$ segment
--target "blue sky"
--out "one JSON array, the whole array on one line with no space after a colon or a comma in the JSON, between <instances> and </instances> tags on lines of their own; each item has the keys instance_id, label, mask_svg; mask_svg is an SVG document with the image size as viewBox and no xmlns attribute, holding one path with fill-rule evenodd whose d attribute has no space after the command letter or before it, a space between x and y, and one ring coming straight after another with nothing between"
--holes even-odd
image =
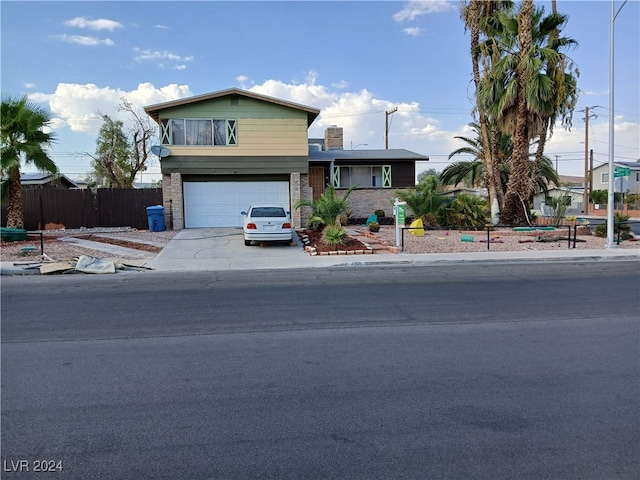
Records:
<instances>
[{"instance_id":1,"label":"blue sky","mask_svg":"<svg viewBox=\"0 0 640 480\"><path fill-rule=\"evenodd\" d=\"M97 112L119 117L116 107L123 96L139 107L160 102L237 87L315 107L323 111L309 131L311 137L322 137L327 125L344 127L345 148L384 148L385 111L397 106L398 110L391 118L389 148L405 148L430 157L432 161L418 166L419 171L430 167L440 171L454 160L446 160L449 153L462 145L454 136L473 136L467 125L471 121L472 95L469 38L459 17L459 2L346 1L227 2L207 1L107 2L75 1L62 2L2 1L1 6L1 86L3 95L26 95L52 109L57 140L50 155L66 175L74 179L91 170L90 159L84 152L94 153L96 136L101 123ZM570 16L562 34L578 40L578 48L567 52L580 70L579 86L581 95L570 132L557 127L545 153L557 163L561 175L583 175L584 166L584 106L594 107L598 117L590 119L589 146L594 149L595 166L608 161L610 1L557 1L559 11ZM615 160L632 161L640 160L640 1L628 0L615 21ZM156 161L142 179L159 178L159 165ZM550 1L535 2L550 12ZM624 3L616 0L616 10Z\"/></svg>"}]
</instances>

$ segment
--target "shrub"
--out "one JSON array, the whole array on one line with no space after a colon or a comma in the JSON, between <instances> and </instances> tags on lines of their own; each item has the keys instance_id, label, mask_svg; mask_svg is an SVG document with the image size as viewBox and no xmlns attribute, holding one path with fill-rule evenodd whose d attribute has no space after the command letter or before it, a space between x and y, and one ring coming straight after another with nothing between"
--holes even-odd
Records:
<instances>
[{"instance_id":1,"label":"shrub","mask_svg":"<svg viewBox=\"0 0 640 480\"><path fill-rule=\"evenodd\" d=\"M608 197L608 191L606 190L593 190L591 193L590 198L591 202L595 204L602 204L607 203Z\"/></svg>"},{"instance_id":2,"label":"shrub","mask_svg":"<svg viewBox=\"0 0 640 480\"><path fill-rule=\"evenodd\" d=\"M386 216L384 210L380 209L378 209L374 211L374 213L378 218L378 219L382 218Z\"/></svg>"},{"instance_id":3,"label":"shrub","mask_svg":"<svg viewBox=\"0 0 640 480\"><path fill-rule=\"evenodd\" d=\"M379 232L380 228L380 224L377 222L371 222L368 227L370 232Z\"/></svg>"},{"instance_id":4,"label":"shrub","mask_svg":"<svg viewBox=\"0 0 640 480\"><path fill-rule=\"evenodd\" d=\"M336 224L332 224L324 228L322 236L322 240L325 244L329 245L336 246L342 243L347 235L345 229L340 225Z\"/></svg>"},{"instance_id":5,"label":"shrub","mask_svg":"<svg viewBox=\"0 0 640 480\"><path fill-rule=\"evenodd\" d=\"M630 226L626 223L630 217L619 213L620 212L614 212L614 235L620 234L622 235L629 234L630 230ZM597 225L595 229L595 236L603 238L607 238L608 221L603 224Z\"/></svg>"},{"instance_id":6,"label":"shrub","mask_svg":"<svg viewBox=\"0 0 640 480\"><path fill-rule=\"evenodd\" d=\"M484 228L487 222L489 213L489 209L485 200L479 197L465 193L461 193L445 208L444 213L445 219L447 224L453 226L458 226L476 228Z\"/></svg>"}]
</instances>

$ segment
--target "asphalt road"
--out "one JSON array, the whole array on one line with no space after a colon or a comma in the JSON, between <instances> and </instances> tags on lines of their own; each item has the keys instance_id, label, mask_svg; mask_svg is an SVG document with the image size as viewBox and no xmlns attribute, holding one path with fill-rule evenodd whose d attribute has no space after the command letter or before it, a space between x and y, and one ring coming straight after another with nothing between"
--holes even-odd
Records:
<instances>
[{"instance_id":1,"label":"asphalt road","mask_svg":"<svg viewBox=\"0 0 640 480\"><path fill-rule=\"evenodd\" d=\"M291 271L7 277L2 279L2 478L129 479L343 478L358 479L637 479L640 468L640 357L639 346L640 276L637 262L588 263L584 264L473 265L441 267L365 267ZM48 474L33 472L43 466L54 471Z\"/></svg>"}]
</instances>

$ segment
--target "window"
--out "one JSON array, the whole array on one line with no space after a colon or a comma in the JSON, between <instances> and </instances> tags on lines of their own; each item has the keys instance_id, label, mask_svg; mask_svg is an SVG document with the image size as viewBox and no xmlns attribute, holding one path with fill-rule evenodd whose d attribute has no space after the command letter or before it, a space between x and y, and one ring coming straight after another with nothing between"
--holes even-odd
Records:
<instances>
[{"instance_id":1,"label":"window","mask_svg":"<svg viewBox=\"0 0 640 480\"><path fill-rule=\"evenodd\" d=\"M607 173L602 173L601 176L601 183L605 184L608 183L609 178L609 174Z\"/></svg>"},{"instance_id":2,"label":"window","mask_svg":"<svg viewBox=\"0 0 640 480\"><path fill-rule=\"evenodd\" d=\"M377 166L358 166L334 166L334 181L333 183L336 188L348 188L356 185L360 187L376 187L391 188L391 165Z\"/></svg>"},{"instance_id":3,"label":"window","mask_svg":"<svg viewBox=\"0 0 640 480\"><path fill-rule=\"evenodd\" d=\"M223 146L228 145L237 145L237 120L194 119L162 119L160 127L161 144L171 145Z\"/></svg>"}]
</instances>

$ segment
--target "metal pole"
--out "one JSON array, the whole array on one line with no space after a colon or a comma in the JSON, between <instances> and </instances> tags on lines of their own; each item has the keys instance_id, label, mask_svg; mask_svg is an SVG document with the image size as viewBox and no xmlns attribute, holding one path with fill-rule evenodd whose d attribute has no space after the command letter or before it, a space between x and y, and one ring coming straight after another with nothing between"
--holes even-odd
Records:
<instances>
[{"instance_id":1,"label":"metal pole","mask_svg":"<svg viewBox=\"0 0 640 480\"><path fill-rule=\"evenodd\" d=\"M615 0L611 0L610 38L610 53L609 98L609 163L608 194L607 229L607 248L615 248L616 246L614 239L614 204L615 200L614 191L614 101L614 31L615 19L620 11L628 1L625 0L616 13L615 8Z\"/></svg>"},{"instance_id":2,"label":"metal pole","mask_svg":"<svg viewBox=\"0 0 640 480\"><path fill-rule=\"evenodd\" d=\"M589 107L585 107L585 158L584 173L583 196L583 214L588 216L589 194L589 164L588 160L589 156L589 148L588 143L589 139L588 135L589 121Z\"/></svg>"},{"instance_id":3,"label":"metal pole","mask_svg":"<svg viewBox=\"0 0 640 480\"><path fill-rule=\"evenodd\" d=\"M615 1L611 0L610 37L609 94L609 164L608 187L607 231L607 248L615 248L614 237L614 227L613 223L614 219L614 32L615 10Z\"/></svg>"}]
</instances>

